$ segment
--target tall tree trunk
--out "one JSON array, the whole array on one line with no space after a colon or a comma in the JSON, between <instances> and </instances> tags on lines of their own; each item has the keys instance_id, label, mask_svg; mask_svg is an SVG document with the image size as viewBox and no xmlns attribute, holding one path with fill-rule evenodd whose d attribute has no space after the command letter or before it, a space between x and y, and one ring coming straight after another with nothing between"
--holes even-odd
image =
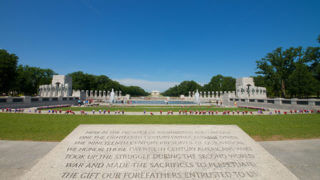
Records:
<instances>
[{"instance_id":1,"label":"tall tree trunk","mask_svg":"<svg viewBox=\"0 0 320 180\"><path fill-rule=\"evenodd\" d=\"M281 85L282 97L285 98L286 96L285 87L285 83L283 79L281 81Z\"/></svg>"}]
</instances>

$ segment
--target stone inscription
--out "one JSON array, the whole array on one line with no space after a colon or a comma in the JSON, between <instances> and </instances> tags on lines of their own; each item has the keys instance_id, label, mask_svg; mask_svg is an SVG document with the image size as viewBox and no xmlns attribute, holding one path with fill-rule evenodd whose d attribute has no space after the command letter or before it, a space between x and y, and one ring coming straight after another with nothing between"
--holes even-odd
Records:
<instances>
[{"instance_id":1,"label":"stone inscription","mask_svg":"<svg viewBox=\"0 0 320 180\"><path fill-rule=\"evenodd\" d=\"M79 127L61 143L62 145L54 156L51 151L48 156L53 155L53 158L59 158L58 163L50 165L45 163L48 168L49 175L45 175L41 176L50 179L51 176L57 179L258 179L267 177L285 177L296 178L287 169L274 159L239 128L235 126L197 126L187 125L183 126L155 125L83 125ZM34 169L29 173L30 177L41 177L32 173ZM53 171L50 173L50 166ZM275 167L276 171L272 170Z\"/></svg>"}]
</instances>

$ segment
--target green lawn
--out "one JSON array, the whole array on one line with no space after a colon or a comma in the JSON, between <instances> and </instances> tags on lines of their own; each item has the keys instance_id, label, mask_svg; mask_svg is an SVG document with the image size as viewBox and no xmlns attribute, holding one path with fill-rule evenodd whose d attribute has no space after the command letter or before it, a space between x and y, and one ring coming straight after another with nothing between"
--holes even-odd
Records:
<instances>
[{"instance_id":1,"label":"green lawn","mask_svg":"<svg viewBox=\"0 0 320 180\"><path fill-rule=\"evenodd\" d=\"M161 116L125 116L127 115L109 116L69 115L56 115L34 114L20 114L0 113L0 139L5 140L25 140L48 141L60 141L66 136L75 128L80 124L233 124L237 125L252 137L258 140L300 139L311 138L320 138L320 114L298 115L279 115L233 116L169 116L165 115Z\"/></svg>"},{"instance_id":2,"label":"green lawn","mask_svg":"<svg viewBox=\"0 0 320 180\"><path fill-rule=\"evenodd\" d=\"M120 111L124 110L126 112L144 112L142 111L151 112L160 112L161 109L164 112L169 111L178 112L179 110L183 111L187 110L188 111L192 110L193 111L238 111L236 110L243 111L258 111L254 109L240 108L222 108L214 106L183 106L185 107L177 106L100 106L98 107L76 107L56 108L58 109L67 110L78 111L82 110L86 111L90 111L94 110L97 111L102 110L100 111L106 110L115 111L120 110Z\"/></svg>"}]
</instances>

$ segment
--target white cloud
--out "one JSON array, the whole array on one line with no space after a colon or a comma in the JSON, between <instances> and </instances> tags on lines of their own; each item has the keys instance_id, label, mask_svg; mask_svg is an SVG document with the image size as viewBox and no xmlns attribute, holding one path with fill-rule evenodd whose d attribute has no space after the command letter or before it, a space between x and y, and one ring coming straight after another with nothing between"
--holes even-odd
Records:
<instances>
[{"instance_id":1,"label":"white cloud","mask_svg":"<svg viewBox=\"0 0 320 180\"><path fill-rule=\"evenodd\" d=\"M150 92L153 90L157 90L161 92L162 92L168 89L169 88L179 84L179 82L175 82L157 81L152 81L137 79L131 79L127 78L129 79L117 79L115 80L122 84L128 86L138 86L144 89L149 92Z\"/></svg>"}]
</instances>

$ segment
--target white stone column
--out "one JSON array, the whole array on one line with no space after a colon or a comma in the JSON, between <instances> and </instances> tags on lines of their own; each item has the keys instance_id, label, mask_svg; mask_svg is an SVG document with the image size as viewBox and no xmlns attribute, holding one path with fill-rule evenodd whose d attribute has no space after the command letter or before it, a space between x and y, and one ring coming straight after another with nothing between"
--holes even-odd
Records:
<instances>
[{"instance_id":1,"label":"white stone column","mask_svg":"<svg viewBox=\"0 0 320 180\"><path fill-rule=\"evenodd\" d=\"M63 85L61 85L61 90L60 97L64 97L65 95L65 86Z\"/></svg>"},{"instance_id":2,"label":"white stone column","mask_svg":"<svg viewBox=\"0 0 320 180\"><path fill-rule=\"evenodd\" d=\"M62 86L61 84L58 88L58 86L55 87L58 89L58 97L61 97L62 89L61 85Z\"/></svg>"},{"instance_id":3,"label":"white stone column","mask_svg":"<svg viewBox=\"0 0 320 180\"><path fill-rule=\"evenodd\" d=\"M51 85L49 85L49 97L53 97L53 95L54 87Z\"/></svg>"},{"instance_id":4,"label":"white stone column","mask_svg":"<svg viewBox=\"0 0 320 180\"><path fill-rule=\"evenodd\" d=\"M70 88L68 84L65 85L64 93L64 97L71 96L72 96L72 93L69 94ZM80 93L79 93L81 97L81 91L82 90L78 90Z\"/></svg>"},{"instance_id":5,"label":"white stone column","mask_svg":"<svg viewBox=\"0 0 320 180\"><path fill-rule=\"evenodd\" d=\"M49 85L43 85L43 97L47 97L47 86Z\"/></svg>"}]
</instances>

